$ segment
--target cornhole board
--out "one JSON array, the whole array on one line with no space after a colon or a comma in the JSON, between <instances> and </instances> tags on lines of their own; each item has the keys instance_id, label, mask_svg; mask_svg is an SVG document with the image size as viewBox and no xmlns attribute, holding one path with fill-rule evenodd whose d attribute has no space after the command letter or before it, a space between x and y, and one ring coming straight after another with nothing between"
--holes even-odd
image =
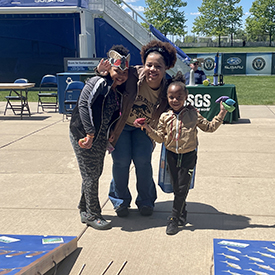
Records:
<instances>
[{"instance_id":1,"label":"cornhole board","mask_svg":"<svg viewBox=\"0 0 275 275\"><path fill-rule=\"evenodd\" d=\"M14 235L0 234L0 275L6 274L10 275L15 274L25 275L44 274L74 251L77 247L77 236L48 236L26 235Z\"/></svg>"},{"instance_id":2,"label":"cornhole board","mask_svg":"<svg viewBox=\"0 0 275 275\"><path fill-rule=\"evenodd\" d=\"M173 192L173 188L170 181L170 174L168 169L167 158L166 149L163 143L162 145L160 157L159 170L158 180L158 184L161 188L163 192L167 193L171 193ZM196 165L194 168L190 185L190 189L193 189L194 187L195 179Z\"/></svg>"},{"instance_id":3,"label":"cornhole board","mask_svg":"<svg viewBox=\"0 0 275 275\"><path fill-rule=\"evenodd\" d=\"M271 274L275 274L275 241L265 241L243 240L219 239L213 239L214 245L214 275L235 274L233 275L244 274L242 275L248 274L252 275L255 274L264 275Z\"/></svg>"}]
</instances>

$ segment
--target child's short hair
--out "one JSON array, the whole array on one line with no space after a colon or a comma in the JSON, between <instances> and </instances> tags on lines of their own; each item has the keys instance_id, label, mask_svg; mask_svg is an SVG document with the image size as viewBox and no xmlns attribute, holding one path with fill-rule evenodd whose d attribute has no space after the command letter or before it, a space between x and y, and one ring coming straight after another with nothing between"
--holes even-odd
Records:
<instances>
[{"instance_id":1,"label":"child's short hair","mask_svg":"<svg viewBox=\"0 0 275 275\"><path fill-rule=\"evenodd\" d=\"M178 86L180 86L187 95L188 93L188 91L185 84L185 77L182 73L181 71L178 71L175 77L174 75L173 75L170 83L168 87L169 90L169 87L173 85Z\"/></svg>"},{"instance_id":2,"label":"child's short hair","mask_svg":"<svg viewBox=\"0 0 275 275\"><path fill-rule=\"evenodd\" d=\"M109 53L112 49L113 50L119 53L120 55L127 56L129 52L129 50L122 45L113 45L111 49L107 52L107 56L109 57Z\"/></svg>"},{"instance_id":3,"label":"child's short hair","mask_svg":"<svg viewBox=\"0 0 275 275\"><path fill-rule=\"evenodd\" d=\"M177 58L176 54L177 52L174 46L167 42L158 41L156 40L152 40L147 44L143 46L142 46L140 54L141 54L142 63L144 64L146 63L146 59L149 54L153 52L157 52L157 53L161 54L165 62L165 65L169 68L167 69L173 68L176 62Z\"/></svg>"}]
</instances>

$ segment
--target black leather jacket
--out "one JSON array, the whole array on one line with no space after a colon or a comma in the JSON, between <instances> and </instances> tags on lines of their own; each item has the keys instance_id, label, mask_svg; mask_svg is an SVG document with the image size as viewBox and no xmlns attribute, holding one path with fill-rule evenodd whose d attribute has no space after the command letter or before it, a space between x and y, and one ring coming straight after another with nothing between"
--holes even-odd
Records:
<instances>
[{"instance_id":1,"label":"black leather jacket","mask_svg":"<svg viewBox=\"0 0 275 275\"><path fill-rule=\"evenodd\" d=\"M80 139L86 136L87 133L95 135L94 140L95 141L100 128L102 123L102 116L104 109L104 102L106 97L110 91L113 80L109 76L104 78L103 77L95 76L90 79L85 85L79 97L78 102L76 106L73 111L70 123L70 130L73 135L76 139ZM114 113L109 126L110 128L119 117L119 111Z\"/></svg>"}]
</instances>

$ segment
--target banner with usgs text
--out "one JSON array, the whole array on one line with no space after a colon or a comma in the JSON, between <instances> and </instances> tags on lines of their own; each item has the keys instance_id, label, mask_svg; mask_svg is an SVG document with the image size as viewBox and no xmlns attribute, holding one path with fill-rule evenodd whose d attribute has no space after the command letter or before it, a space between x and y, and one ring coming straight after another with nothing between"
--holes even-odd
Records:
<instances>
[{"instance_id":1,"label":"banner with usgs text","mask_svg":"<svg viewBox=\"0 0 275 275\"><path fill-rule=\"evenodd\" d=\"M239 115L239 111L237 98L236 89L234 85L226 84L222 86L211 86L213 85L207 86L202 85L192 86L186 86L189 92L187 100L187 105L188 103L198 109L202 116L203 116L210 121L219 113L220 109L220 104L214 102L221 96L227 96L232 99L236 101L235 107L236 107L235 111L231 113L227 113L227 114L224 120L226 122L238 121Z\"/></svg>"}]
</instances>

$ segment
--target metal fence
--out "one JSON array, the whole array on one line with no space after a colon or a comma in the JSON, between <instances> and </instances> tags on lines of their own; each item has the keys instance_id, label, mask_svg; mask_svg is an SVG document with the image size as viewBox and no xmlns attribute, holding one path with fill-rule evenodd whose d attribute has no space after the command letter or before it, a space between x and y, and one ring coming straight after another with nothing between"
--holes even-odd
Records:
<instances>
[{"instance_id":1,"label":"metal fence","mask_svg":"<svg viewBox=\"0 0 275 275\"><path fill-rule=\"evenodd\" d=\"M189 47L217 47L219 46L218 42L209 41L209 42L188 43L179 42L175 42L175 44L179 47L184 47L182 48ZM264 41L260 42L245 42L245 47L269 47L269 42L265 42ZM231 42L221 42L221 47L232 47ZM243 47L243 42L233 42L233 47ZM271 43L272 48L273 47L275 47L275 43L273 40ZM272 52L272 49L271 50Z\"/></svg>"},{"instance_id":2,"label":"metal fence","mask_svg":"<svg viewBox=\"0 0 275 275\"><path fill-rule=\"evenodd\" d=\"M142 27L140 23L145 23L149 25L149 23L134 10L126 3L122 1L122 5L118 5L111 0L89 0L89 10L96 11L100 11L107 14L114 21L118 24L137 40L141 44L145 44L149 42L152 38L151 34L143 27ZM125 6L130 12L126 12L122 7Z\"/></svg>"}]
</instances>

